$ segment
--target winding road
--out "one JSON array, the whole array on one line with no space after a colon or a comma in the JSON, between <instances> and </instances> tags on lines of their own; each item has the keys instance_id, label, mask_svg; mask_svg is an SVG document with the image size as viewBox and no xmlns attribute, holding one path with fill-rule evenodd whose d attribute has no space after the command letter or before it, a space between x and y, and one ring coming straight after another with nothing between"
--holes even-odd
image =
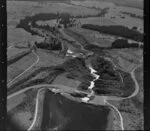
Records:
<instances>
[{"instance_id":1,"label":"winding road","mask_svg":"<svg viewBox=\"0 0 150 131\"><path fill-rule=\"evenodd\" d=\"M47 88L54 92L63 92L68 93L79 92L87 94L90 98L92 96L87 93L80 91L78 91L72 88L65 86L61 85L47 84L43 84L41 85L35 85L30 87L26 87L26 88L12 94L8 96L7 95L7 100L8 100L17 95L19 95L19 94L31 89L36 88L40 88L42 89L39 89L36 97L36 105L35 110L34 119L31 125L28 129L28 131L32 130L32 127L33 129L35 122L36 124L36 120L38 112L38 104L39 106L38 97L41 90ZM112 107L119 115L120 119L120 126L121 130L124 130L123 121L122 115L121 114L119 110L113 105L108 102L108 100L122 100L131 98L137 95L139 91L139 86L137 81L135 77L135 70L142 65L139 65L135 67L132 71L131 73L130 71L131 76L135 83L135 91L132 93L133 94L125 98L120 97L106 96L100 96L94 95L95 97L95 99L97 99L101 101L103 100L103 103L107 105ZM39 56L34 52L33 52L37 58L37 60L29 67L23 72L16 77L7 84L8 87L15 81L20 77L26 72L29 70L39 62ZM105 57L105 59L111 61L115 68L117 68L123 71L125 71L121 69L115 65L113 61L109 58ZM94 103L94 99L92 102L90 100L89 103L96 104L98 103ZM46 87L44 88L41 87ZM87 99L86 99L85 100L89 100ZM92 71L91 73L93 73ZM86 102L88 101L84 101Z\"/></svg>"},{"instance_id":2,"label":"winding road","mask_svg":"<svg viewBox=\"0 0 150 131\"><path fill-rule=\"evenodd\" d=\"M59 90L60 91L68 93L72 93L77 91L73 88L71 88L67 86L56 84L42 84L40 85L36 85L28 87L26 87L26 88L12 94L7 97L7 101L8 100L13 97L17 95L19 95L19 94L31 89L35 88L39 89L38 88L44 87L48 88L46 87L51 87L52 89L52 87ZM79 93L83 93L88 95L88 93L80 91L77 92Z\"/></svg>"},{"instance_id":3,"label":"winding road","mask_svg":"<svg viewBox=\"0 0 150 131\"><path fill-rule=\"evenodd\" d=\"M59 92L63 92L70 93L77 92L74 89L66 86L60 85L47 84L43 84L41 85L35 85L30 87L26 87L26 88L14 93L14 94L9 95L7 98L8 100L17 95L19 95L19 94L31 89L36 88L42 88L40 89L39 89L37 94L36 101L36 105L35 110L34 119L31 125L28 130L29 131L32 129L36 121L38 110L38 98L39 92L43 89L47 88L54 92L54 91ZM137 69L139 66L135 68L134 67L134 70L131 72L132 76L133 80L134 78L135 83L137 83L136 85L136 89L134 93L133 91L133 94L127 98L122 98L116 97L115 99L109 96L99 96L95 96L95 100L98 97L98 100L103 100L103 102L107 105L111 106L119 115L120 119L120 122L121 130L124 130L123 121L123 119L120 112L119 111L114 105L110 104L107 100L119 100L128 99L135 96L138 92L139 91L139 87L134 75L134 73L135 69ZM95 101L89 103L96 104L97 104L97 102L95 103L93 102ZM82 92L83 93L84 93L88 95L88 93ZM77 91L79 94L80 92L81 91ZM41 87L46 87L44 88ZM88 103L87 101L86 103Z\"/></svg>"},{"instance_id":4,"label":"winding road","mask_svg":"<svg viewBox=\"0 0 150 131\"><path fill-rule=\"evenodd\" d=\"M129 99L137 95L139 91L139 86L137 81L135 77L135 73L134 73L137 68L141 66L142 65L139 65L137 66L130 72L131 76L135 83L135 89L133 93L129 96L124 98L122 97L107 96L104 96L104 103L110 106L119 114L121 125L120 124L121 130L124 130L123 121L122 115L121 114L119 110L113 105L108 102L108 100L113 100L117 101L115 100L119 101L117 100L121 101L119 100ZM126 72L126 71L115 65L115 64L112 59L104 56L103 58L106 60L111 62L112 64L113 65L114 65L113 69L116 70L117 67L118 69L124 71L122 72ZM65 36L71 39L76 40L71 37L72 36L67 35L64 31L60 31L64 34L65 34ZM82 100L86 102L90 99L85 98L85 99ZM121 75L122 74L119 74L122 81L123 83L123 79ZM97 95L95 98L96 100ZM80 45L82 45L81 43ZM99 99L98 97L97 99Z\"/></svg>"}]
</instances>

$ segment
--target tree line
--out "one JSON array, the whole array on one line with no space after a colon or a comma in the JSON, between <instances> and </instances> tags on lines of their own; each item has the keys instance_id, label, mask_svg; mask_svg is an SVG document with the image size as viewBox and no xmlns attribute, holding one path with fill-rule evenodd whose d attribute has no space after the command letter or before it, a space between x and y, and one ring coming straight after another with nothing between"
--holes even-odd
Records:
<instances>
[{"instance_id":1,"label":"tree line","mask_svg":"<svg viewBox=\"0 0 150 131\"><path fill-rule=\"evenodd\" d=\"M128 40L124 39L118 39L113 42L112 43L112 48L143 48L143 45L139 45L138 43L128 43Z\"/></svg>"},{"instance_id":2,"label":"tree line","mask_svg":"<svg viewBox=\"0 0 150 131\"><path fill-rule=\"evenodd\" d=\"M98 31L102 33L113 35L122 37L130 39L137 41L139 41L143 42L143 34L135 30L130 29L127 27L122 26L118 25L104 26L95 25L89 24L84 24L83 23L82 28L93 30Z\"/></svg>"}]
</instances>

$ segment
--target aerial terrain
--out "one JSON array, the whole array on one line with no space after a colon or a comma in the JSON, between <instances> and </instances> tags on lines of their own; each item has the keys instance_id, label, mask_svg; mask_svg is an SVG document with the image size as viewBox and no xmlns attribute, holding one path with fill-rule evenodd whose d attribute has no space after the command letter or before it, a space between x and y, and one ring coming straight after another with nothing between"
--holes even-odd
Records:
<instances>
[{"instance_id":1,"label":"aerial terrain","mask_svg":"<svg viewBox=\"0 0 150 131\"><path fill-rule=\"evenodd\" d=\"M143 48L144 44L143 36L144 32L143 19L143 0L7 0L7 23L8 25L7 64L7 131L14 131L18 130L27 131L45 131L68 130L144 130L143 101L144 97L143 78Z\"/></svg>"}]
</instances>

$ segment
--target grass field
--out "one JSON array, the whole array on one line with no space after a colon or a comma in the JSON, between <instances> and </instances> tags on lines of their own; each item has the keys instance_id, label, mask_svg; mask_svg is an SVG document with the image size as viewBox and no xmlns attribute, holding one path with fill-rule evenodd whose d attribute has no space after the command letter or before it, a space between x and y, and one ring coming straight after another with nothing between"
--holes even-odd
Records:
<instances>
[{"instance_id":1,"label":"grass field","mask_svg":"<svg viewBox=\"0 0 150 131\"><path fill-rule=\"evenodd\" d=\"M73 88L77 88L81 82L80 82L76 80L69 79L67 78L62 74L63 75L59 75L58 78L57 76L53 83L54 84L58 84L67 86Z\"/></svg>"},{"instance_id":2,"label":"grass field","mask_svg":"<svg viewBox=\"0 0 150 131\"><path fill-rule=\"evenodd\" d=\"M35 66L39 67L43 67L41 66L48 67L55 66L60 64L67 60L67 58L64 58L58 54L51 51L43 50L39 49L38 51L39 59L40 59L39 63Z\"/></svg>"},{"instance_id":3,"label":"grass field","mask_svg":"<svg viewBox=\"0 0 150 131\"><path fill-rule=\"evenodd\" d=\"M135 76L138 82L140 88L139 92L135 98L133 98L133 102L136 107L141 111L143 111L143 106L144 94L144 90L143 86L144 88L143 83L143 78L144 80L143 71L143 67L142 64L140 68L139 66L139 68L135 70Z\"/></svg>"},{"instance_id":4,"label":"grass field","mask_svg":"<svg viewBox=\"0 0 150 131\"><path fill-rule=\"evenodd\" d=\"M82 28L82 24L89 24L101 26L106 26L106 28L111 28L111 32L124 32L133 35L133 38L138 37L136 33L134 35L135 28L137 27L142 36L143 32L143 19L142 0L72 0L70 4L68 1L59 2L53 1L54 2L44 1L41 2L32 0L34 1L7 1L8 23L8 48L7 52L8 64L7 81L8 83L31 66L35 62L39 59L38 63L15 81L8 87L7 96L28 87L43 84L57 84L71 87L70 90L75 89L89 93L88 87L94 79L89 67L90 65L98 72L96 72L100 77L95 83L93 90L96 95L101 95L96 99L92 99L90 104L80 103L74 100L77 98L79 102L81 98L74 97L70 94L65 95L54 93L44 90L39 97L39 103L36 126L33 130L42 129L51 130L52 128L65 129L78 129L79 127L83 129L111 129L116 126L121 126L117 123L120 121L119 115L112 111L109 112L109 107L102 107L105 103L103 96L108 95L108 97L113 96L118 98L123 97L125 98L133 93L135 88L133 81L129 73L138 65L143 63L143 48L130 48L116 49L112 48L112 43L117 39L123 37L128 40L131 39L128 35L120 36L116 34L110 34L107 32L96 31ZM9 123L8 128L13 128L10 126L18 126L13 129L22 129L27 130L31 124L33 120L35 109L35 104L37 89L32 89L15 96L7 102ZM120 112L123 118L125 130L128 129L139 130L143 128L143 66L135 70L135 76L140 87L139 93L134 98L117 101L110 101ZM29 51L28 44L28 40L32 45L36 41L42 44L44 43L44 36L51 38L52 37L59 40L63 48L60 50L55 51L52 49L47 49L45 46L42 50L40 47L35 50L36 55L31 52L31 53L24 55L25 51ZM67 26L54 27L58 18L60 20L62 19ZM51 39L49 39L48 44L53 45L57 44ZM75 23L69 23L71 16L76 16L72 19ZM106 57L110 58L114 62L109 62ZM118 31L117 26L125 30ZM114 64L124 71L115 68ZM36 35L31 35L32 31L35 32ZM128 31L126 27L131 28ZM74 53L65 53L71 51ZM99 106L95 106L94 104L99 104ZM70 54L69 58L66 54ZM63 125L63 128L58 124ZM19 24L23 26L16 26ZM73 114L69 112L74 112Z\"/></svg>"},{"instance_id":5,"label":"grass field","mask_svg":"<svg viewBox=\"0 0 150 131\"><path fill-rule=\"evenodd\" d=\"M15 130L24 129L24 130L28 129L31 124L33 120L35 107L35 99L37 91L36 89L34 90L30 89L32 90L29 90L14 97L12 97L14 98L7 101L9 102L13 102L10 104L14 107L12 109L8 111L8 121L11 121L11 123L7 125L7 129L8 128ZM17 102L16 103L12 101L13 99ZM8 107L10 106L9 104ZM18 99L19 98L21 99Z\"/></svg>"},{"instance_id":6,"label":"grass field","mask_svg":"<svg viewBox=\"0 0 150 131\"><path fill-rule=\"evenodd\" d=\"M107 26L110 25L117 25L116 22L115 22L112 20L108 18L94 17L90 17L92 18L81 18L79 19L82 25L83 24L89 24L100 25L104 26L103 25Z\"/></svg>"},{"instance_id":7,"label":"grass field","mask_svg":"<svg viewBox=\"0 0 150 131\"><path fill-rule=\"evenodd\" d=\"M113 7L115 5L119 6L123 6L135 8L140 9L142 10L143 8L143 0L125 0L127 1L121 0L91 0L93 1L85 0L78 0L80 1L76 0L73 0L72 3L78 5L83 5L89 7L94 7L92 6L96 7L94 6L101 8L105 8L106 6L111 7Z\"/></svg>"},{"instance_id":8,"label":"grass field","mask_svg":"<svg viewBox=\"0 0 150 131\"><path fill-rule=\"evenodd\" d=\"M103 35L95 31L90 30L81 28L70 28L70 30L72 30L74 32L78 33L80 36L80 34L86 38L84 39L87 39L91 44L96 45L100 47L111 47L111 45L112 41L116 38L114 38L108 35Z\"/></svg>"},{"instance_id":9,"label":"grass field","mask_svg":"<svg viewBox=\"0 0 150 131\"><path fill-rule=\"evenodd\" d=\"M30 50L26 48L22 49L14 48L10 48L12 49L8 49L7 52L7 58L8 60L11 59L11 58L16 56L17 55L23 53L21 52L26 52Z\"/></svg>"},{"instance_id":10,"label":"grass field","mask_svg":"<svg viewBox=\"0 0 150 131\"><path fill-rule=\"evenodd\" d=\"M36 60L37 59L34 54L33 55L32 53L28 55L19 60L13 64L11 64L10 67L9 65L7 69L8 69L7 81L9 82L14 78L25 70L33 64Z\"/></svg>"},{"instance_id":11,"label":"grass field","mask_svg":"<svg viewBox=\"0 0 150 131\"><path fill-rule=\"evenodd\" d=\"M115 64L122 68L124 70L128 72L131 72L136 65L141 64L142 58L143 58L143 54L141 49L112 49L114 50L109 50L108 53L109 54L105 53L108 55L114 60Z\"/></svg>"},{"instance_id":12,"label":"grass field","mask_svg":"<svg viewBox=\"0 0 150 131\"><path fill-rule=\"evenodd\" d=\"M28 42L35 41L39 42L43 41L43 38L39 36L34 35L33 37L28 31L27 33L24 29L18 28L20 29L16 28L12 28L14 29L8 28L8 47L11 46L16 46L27 47Z\"/></svg>"}]
</instances>

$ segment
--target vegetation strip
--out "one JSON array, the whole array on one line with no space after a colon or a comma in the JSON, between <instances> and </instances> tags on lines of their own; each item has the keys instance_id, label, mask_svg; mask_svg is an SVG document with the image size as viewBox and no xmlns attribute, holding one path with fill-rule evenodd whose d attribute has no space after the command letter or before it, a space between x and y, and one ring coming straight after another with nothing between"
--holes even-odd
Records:
<instances>
[{"instance_id":1,"label":"vegetation strip","mask_svg":"<svg viewBox=\"0 0 150 131\"><path fill-rule=\"evenodd\" d=\"M7 84L8 87L17 79L23 75L23 74L29 70L39 62L39 56L35 53L33 52L37 58L36 62L34 63L28 68L27 69L17 76Z\"/></svg>"},{"instance_id":2,"label":"vegetation strip","mask_svg":"<svg viewBox=\"0 0 150 131\"><path fill-rule=\"evenodd\" d=\"M32 52L30 51L25 51L19 54L16 54L18 55L11 58L7 61L7 64L8 66L14 63L22 58Z\"/></svg>"},{"instance_id":3,"label":"vegetation strip","mask_svg":"<svg viewBox=\"0 0 150 131\"><path fill-rule=\"evenodd\" d=\"M139 41L143 42L143 34L141 34L141 33L134 30L127 28L129 27L119 26L103 26L88 24L84 24L83 23L82 28L93 30L98 31L102 33L113 35L122 37L130 39L137 41Z\"/></svg>"}]
</instances>

